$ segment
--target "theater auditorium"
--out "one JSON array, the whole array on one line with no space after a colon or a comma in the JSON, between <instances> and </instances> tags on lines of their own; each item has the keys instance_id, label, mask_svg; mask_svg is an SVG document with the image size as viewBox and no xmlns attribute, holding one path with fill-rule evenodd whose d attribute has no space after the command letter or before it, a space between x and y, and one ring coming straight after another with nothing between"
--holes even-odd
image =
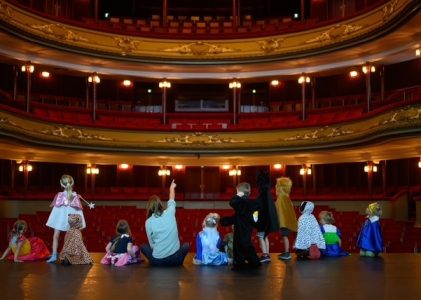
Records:
<instances>
[{"instance_id":1,"label":"theater auditorium","mask_svg":"<svg viewBox=\"0 0 421 300\"><path fill-rule=\"evenodd\" d=\"M421 299L421 248L421 0L118 0L0 0L0 254L1 299L104 299L133 298L148 299ZM155 243L164 226L176 236L174 244L168 235L161 243L189 250L181 266L161 266ZM219 266L205 264L203 235L209 227L219 231L218 256L230 258L230 243L220 244L233 231L233 258ZM128 264L120 268L113 253L122 239L130 239L127 246ZM332 235L323 228L335 228L336 242L347 256L333 257L326 255ZM264 211L265 204L276 211L276 230L259 229L259 225L272 219ZM259 266L252 266L250 257L241 260L244 239L257 254ZM289 202L296 229L285 226L284 204ZM314 230L323 237L323 247L312 242L302 250L299 245L312 239ZM86 247L86 265L67 253ZM175 217L154 229L150 219L162 220L171 214ZM247 213L233 204L234 200L247 201ZM121 220L126 220L130 230L119 231ZM56 229L58 218L68 229ZM84 226L71 224L74 215ZM79 244L69 245L72 233ZM291 184L286 189L278 188L283 181ZM107 252L110 266L103 263ZM242 224L247 216L247 231ZM307 230L314 220L318 225ZM249 182L250 190L242 188Z\"/></svg>"}]
</instances>

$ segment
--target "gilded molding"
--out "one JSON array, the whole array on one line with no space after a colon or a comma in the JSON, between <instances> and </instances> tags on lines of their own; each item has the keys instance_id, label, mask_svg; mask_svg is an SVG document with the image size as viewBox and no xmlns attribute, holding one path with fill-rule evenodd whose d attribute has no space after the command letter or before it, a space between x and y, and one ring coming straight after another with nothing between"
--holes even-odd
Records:
<instances>
[{"instance_id":1,"label":"gilded molding","mask_svg":"<svg viewBox=\"0 0 421 300\"><path fill-rule=\"evenodd\" d=\"M166 137L162 139L148 141L154 143L171 143L185 145L189 145L193 144L207 146L207 145L211 146L215 144L230 144L245 143L245 140L238 140L231 137L222 137L218 135L212 134L206 134L199 132L188 135L181 135L174 137Z\"/></svg>"},{"instance_id":2,"label":"gilded molding","mask_svg":"<svg viewBox=\"0 0 421 300\"><path fill-rule=\"evenodd\" d=\"M275 35L268 38L249 38L218 40L196 40L182 41L174 39L168 39L137 36L124 36L97 30L88 29L58 22L47 19L0 0L0 22L9 24L6 29L13 33L17 31L23 36L35 37L48 42L51 47L66 45L68 51L76 50L79 54L81 49L89 53L98 53L117 57L126 56L132 58L174 61L180 60L186 63L186 56L191 62L204 61L213 62L216 57L219 61L228 60L251 60L275 56L289 55L299 53L310 53L326 46L333 47L337 44L343 44L351 40L355 40L362 36L367 36L371 33L384 27L386 22L392 22L394 18L408 6L413 4L413 0L392 0L362 15L336 24L293 33Z\"/></svg>"},{"instance_id":3,"label":"gilded molding","mask_svg":"<svg viewBox=\"0 0 421 300\"><path fill-rule=\"evenodd\" d=\"M182 55L207 56L212 55L217 55L223 53L234 52L234 49L222 47L218 45L206 42L200 41L191 43L177 46L177 47L165 49L162 51L167 52L175 52Z\"/></svg>"},{"instance_id":4,"label":"gilded molding","mask_svg":"<svg viewBox=\"0 0 421 300\"><path fill-rule=\"evenodd\" d=\"M235 131L199 132L128 130L115 128L111 129L65 125L52 122L48 123L22 115L0 111L0 138L10 139L10 135L16 139L44 145L49 144L55 147L70 148L76 149L94 147L107 151L122 149L130 151L151 151L189 153L198 153L202 152L219 154L225 151L238 152L252 152L259 153L259 149L274 149L279 150L317 148L323 148L328 149L337 145L357 145L364 141L387 136L391 138L400 136L405 132L419 135L421 131L421 104L417 104L394 109L380 114L349 122L325 126L317 126L301 128L263 130L259 131Z\"/></svg>"},{"instance_id":5,"label":"gilded molding","mask_svg":"<svg viewBox=\"0 0 421 300\"><path fill-rule=\"evenodd\" d=\"M364 27L363 26L347 24L338 24L340 25L335 25L327 30L316 37L306 41L305 43L309 44L310 43L315 43L334 42L345 39L350 35L362 29Z\"/></svg>"}]
</instances>

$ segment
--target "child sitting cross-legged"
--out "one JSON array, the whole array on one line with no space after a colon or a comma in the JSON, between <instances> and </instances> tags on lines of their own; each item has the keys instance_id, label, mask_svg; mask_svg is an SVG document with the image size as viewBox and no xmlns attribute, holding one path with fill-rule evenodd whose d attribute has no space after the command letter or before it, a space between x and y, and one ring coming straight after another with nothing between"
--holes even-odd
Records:
<instances>
[{"instance_id":1,"label":"child sitting cross-legged","mask_svg":"<svg viewBox=\"0 0 421 300\"><path fill-rule=\"evenodd\" d=\"M107 254L103 258L101 261L102 264L111 264L117 266L123 266L139 262L138 256L139 254L139 247L133 244L133 240L131 235L130 226L126 220L119 220L116 227L116 236L107 244L106 249Z\"/></svg>"}]
</instances>

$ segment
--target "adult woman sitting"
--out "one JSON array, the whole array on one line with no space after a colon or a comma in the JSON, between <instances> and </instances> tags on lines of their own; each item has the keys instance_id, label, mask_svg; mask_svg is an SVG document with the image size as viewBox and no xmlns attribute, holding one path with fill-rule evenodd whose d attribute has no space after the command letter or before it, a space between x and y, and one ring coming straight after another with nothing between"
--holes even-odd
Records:
<instances>
[{"instance_id":1,"label":"adult woman sitting","mask_svg":"<svg viewBox=\"0 0 421 300\"><path fill-rule=\"evenodd\" d=\"M145 223L145 227L149 243L149 245L145 244L141 246L141 251L148 260L152 266L179 266L183 264L184 259L188 252L190 244L186 243L180 247L180 243L178 235L178 230L175 215L176 208L175 195L175 189L176 185L173 179L170 188L169 199L167 203L167 209L164 210L160 198L156 195L151 196L147 205L147 219Z\"/></svg>"}]
</instances>

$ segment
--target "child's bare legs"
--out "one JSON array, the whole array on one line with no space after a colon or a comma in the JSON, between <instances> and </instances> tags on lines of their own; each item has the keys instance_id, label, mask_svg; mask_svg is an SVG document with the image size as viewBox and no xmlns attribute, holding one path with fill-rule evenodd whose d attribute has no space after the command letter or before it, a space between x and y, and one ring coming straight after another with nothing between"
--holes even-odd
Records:
<instances>
[{"instance_id":1,"label":"child's bare legs","mask_svg":"<svg viewBox=\"0 0 421 300\"><path fill-rule=\"evenodd\" d=\"M287 236L283 236L284 246L284 252L289 252L289 246L290 248L289 244L289 240Z\"/></svg>"},{"instance_id":2,"label":"child's bare legs","mask_svg":"<svg viewBox=\"0 0 421 300\"><path fill-rule=\"evenodd\" d=\"M262 257L260 261L263 262L268 262L270 261L269 250L269 241L267 235L266 237L264 232L258 232L257 235L262 253Z\"/></svg>"},{"instance_id":3,"label":"child's bare legs","mask_svg":"<svg viewBox=\"0 0 421 300\"><path fill-rule=\"evenodd\" d=\"M54 230L53 239L52 248L53 252L51 257L46 261L49 263L54 263L57 259L57 254L58 244L60 233L60 231L56 229Z\"/></svg>"},{"instance_id":4,"label":"child's bare legs","mask_svg":"<svg viewBox=\"0 0 421 300\"><path fill-rule=\"evenodd\" d=\"M290 233L289 229L282 227L284 228L280 228L280 233L283 239L284 245L284 252L279 255L279 258L285 260L287 260L291 259L290 250L290 245L288 237Z\"/></svg>"}]
</instances>

